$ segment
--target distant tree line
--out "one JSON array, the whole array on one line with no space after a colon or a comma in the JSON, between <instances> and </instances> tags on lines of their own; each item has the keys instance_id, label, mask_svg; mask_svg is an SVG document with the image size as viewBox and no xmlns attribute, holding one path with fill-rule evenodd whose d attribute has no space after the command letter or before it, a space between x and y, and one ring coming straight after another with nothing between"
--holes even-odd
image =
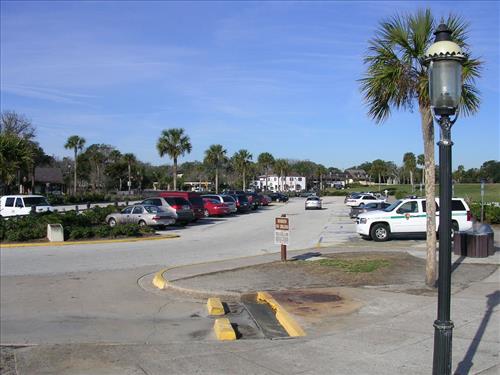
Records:
<instances>
[{"instance_id":1,"label":"distant tree line","mask_svg":"<svg viewBox=\"0 0 500 375\"><path fill-rule=\"evenodd\" d=\"M297 175L305 177L310 185L314 182L323 188L323 181L344 171L335 167L329 167L307 160L299 160L276 158L269 152L263 152L255 156L246 149L239 150L232 155L228 155L226 148L219 144L209 146L202 161L192 161L179 164L179 159L192 151L192 144L184 129L176 128L163 130L155 145L160 156L166 156L171 160L171 164L157 166L141 161L131 152L124 153L111 145L96 143L87 145L87 140L77 135L69 136L63 147L74 152L72 156L60 158L47 155L36 140L36 130L32 122L23 115L7 110L1 114L0 133L0 190L4 193L33 191L34 182L34 169L38 166L53 166L61 169L68 193L76 194L84 192L139 191L146 188L173 189L182 188L185 182L211 182L214 190L218 191L225 188L247 188L250 182L258 177L273 174L280 176ZM402 164L398 166L395 162L378 159L353 166L347 169L362 169L367 173L371 182L382 183L388 182L414 184L424 182L424 156L408 152L403 155ZM485 162L480 168L472 168L467 170L461 165L453 174L454 180L459 183L471 183L483 180L490 182L500 182L500 162L493 160Z\"/></svg>"}]
</instances>

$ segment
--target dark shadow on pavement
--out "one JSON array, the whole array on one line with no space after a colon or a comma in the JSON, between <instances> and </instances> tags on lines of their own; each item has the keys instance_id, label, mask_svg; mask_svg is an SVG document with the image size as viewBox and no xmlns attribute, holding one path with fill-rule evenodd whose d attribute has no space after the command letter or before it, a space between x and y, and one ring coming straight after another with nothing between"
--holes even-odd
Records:
<instances>
[{"instance_id":1,"label":"dark shadow on pavement","mask_svg":"<svg viewBox=\"0 0 500 375\"><path fill-rule=\"evenodd\" d=\"M466 353L464 358L458 365L454 375L464 375L469 374L470 370L474 364L473 359L490 319L494 309L500 302L500 291L497 290L487 296L487 309L480 325Z\"/></svg>"},{"instance_id":2,"label":"dark shadow on pavement","mask_svg":"<svg viewBox=\"0 0 500 375\"><path fill-rule=\"evenodd\" d=\"M458 268L465 258L465 256L460 256L452 265L451 273L452 273Z\"/></svg>"},{"instance_id":3,"label":"dark shadow on pavement","mask_svg":"<svg viewBox=\"0 0 500 375\"><path fill-rule=\"evenodd\" d=\"M302 254L292 257L291 260L305 260L313 257L317 257L322 255L322 253L318 252L309 252Z\"/></svg>"}]
</instances>

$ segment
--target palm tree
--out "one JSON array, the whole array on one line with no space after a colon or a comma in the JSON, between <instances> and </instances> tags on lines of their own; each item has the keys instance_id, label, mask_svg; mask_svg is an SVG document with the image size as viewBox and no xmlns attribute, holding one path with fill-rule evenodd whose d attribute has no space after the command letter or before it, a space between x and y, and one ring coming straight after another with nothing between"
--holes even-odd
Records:
<instances>
[{"instance_id":1,"label":"palm tree","mask_svg":"<svg viewBox=\"0 0 500 375\"><path fill-rule=\"evenodd\" d=\"M73 149L74 151L74 182L73 191L74 195L76 195L77 187L77 157L78 151L82 150L84 146L86 141L83 137L79 137L78 135L73 135L68 138L66 143L64 147L67 149Z\"/></svg>"},{"instance_id":2,"label":"palm tree","mask_svg":"<svg viewBox=\"0 0 500 375\"><path fill-rule=\"evenodd\" d=\"M424 54L433 41L432 35L437 23L429 10L419 11L414 15L395 16L382 22L374 37L370 41L368 53L364 60L368 70L361 80L361 89L368 107L368 114L378 123L387 119L391 113L391 109L411 109L418 103L424 145L427 212L427 246L426 279L427 285L434 285L436 278L436 251L435 196L434 126L429 97L428 82L428 71L423 59ZM469 115L475 113L479 107L478 91L474 86L474 80L480 76L481 61L470 57L464 64L462 73L463 81L461 100L459 107L460 112ZM468 55L467 34L467 24L459 17L450 15L445 22L452 31L451 37Z\"/></svg>"},{"instance_id":3,"label":"palm tree","mask_svg":"<svg viewBox=\"0 0 500 375\"><path fill-rule=\"evenodd\" d=\"M101 165L105 162L106 158L105 152L105 145L99 144L91 144L85 152L89 159L95 166L95 174L93 180L93 189L94 191L101 186L100 181L101 169Z\"/></svg>"},{"instance_id":4,"label":"palm tree","mask_svg":"<svg viewBox=\"0 0 500 375\"><path fill-rule=\"evenodd\" d=\"M323 178L328 172L327 168L323 165L322 164L318 164L317 169L317 173L319 177L320 183L320 191L323 191Z\"/></svg>"},{"instance_id":5,"label":"palm tree","mask_svg":"<svg viewBox=\"0 0 500 375\"><path fill-rule=\"evenodd\" d=\"M425 163L425 158L424 154L419 154L417 157L417 165L422 167L421 176L421 183L424 183L425 178L424 180L425 172L424 174L425 168L424 169Z\"/></svg>"},{"instance_id":6,"label":"palm tree","mask_svg":"<svg viewBox=\"0 0 500 375\"><path fill-rule=\"evenodd\" d=\"M241 149L233 155L233 160L236 171L242 174L243 190L247 189L246 188L246 173L253 156L245 149Z\"/></svg>"},{"instance_id":7,"label":"palm tree","mask_svg":"<svg viewBox=\"0 0 500 375\"><path fill-rule=\"evenodd\" d=\"M33 165L34 157L35 157L34 150L30 141L11 133L6 133L2 131L0 134L0 181L5 185L8 193L21 169L26 169Z\"/></svg>"},{"instance_id":8,"label":"palm tree","mask_svg":"<svg viewBox=\"0 0 500 375\"><path fill-rule=\"evenodd\" d=\"M412 191L413 191L414 185L413 174L415 170L416 166L416 158L413 152L408 152L404 154L403 158L403 162L405 174L409 174L410 178L410 183L412 187Z\"/></svg>"},{"instance_id":9,"label":"palm tree","mask_svg":"<svg viewBox=\"0 0 500 375\"><path fill-rule=\"evenodd\" d=\"M132 153L127 153L123 155L123 159L127 162L128 170L128 191L130 195L131 189L131 170L132 164L135 164L137 160L134 154Z\"/></svg>"},{"instance_id":10,"label":"palm tree","mask_svg":"<svg viewBox=\"0 0 500 375\"><path fill-rule=\"evenodd\" d=\"M216 194L218 193L219 183L219 169L227 160L227 150L223 148L223 146L219 144L214 144L209 147L205 152L205 157L204 162L215 169L215 188Z\"/></svg>"},{"instance_id":11,"label":"palm tree","mask_svg":"<svg viewBox=\"0 0 500 375\"><path fill-rule=\"evenodd\" d=\"M157 149L161 157L168 155L173 161L173 186L174 190L177 190L177 164L178 158L186 153L190 153L192 149L192 146L190 142L189 136L184 134L184 129L180 128L171 128L173 129L163 130L163 131L157 143Z\"/></svg>"},{"instance_id":12,"label":"palm tree","mask_svg":"<svg viewBox=\"0 0 500 375\"><path fill-rule=\"evenodd\" d=\"M274 158L271 153L266 152L264 152L258 155L258 163L265 174L265 189L267 192L268 188L268 177L269 171L272 166L274 163Z\"/></svg>"},{"instance_id":13,"label":"palm tree","mask_svg":"<svg viewBox=\"0 0 500 375\"><path fill-rule=\"evenodd\" d=\"M290 166L287 160L285 159L276 159L273 165L275 171L278 171L279 175L279 182L281 182L281 184L280 191L284 191L284 179L286 179L286 175L288 172L290 168Z\"/></svg>"}]
</instances>

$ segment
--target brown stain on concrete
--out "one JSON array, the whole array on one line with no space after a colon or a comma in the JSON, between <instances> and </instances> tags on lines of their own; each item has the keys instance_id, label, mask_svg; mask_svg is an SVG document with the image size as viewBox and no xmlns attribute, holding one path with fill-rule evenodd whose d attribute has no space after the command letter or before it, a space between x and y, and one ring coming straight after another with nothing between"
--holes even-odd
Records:
<instances>
[{"instance_id":1,"label":"brown stain on concrete","mask_svg":"<svg viewBox=\"0 0 500 375\"><path fill-rule=\"evenodd\" d=\"M355 300L342 291L337 288L316 288L312 289L304 289L280 291L271 292L272 296L289 312L301 318L301 320L311 323L317 322L330 317L350 314L359 310L363 304L359 301Z\"/></svg>"}]
</instances>

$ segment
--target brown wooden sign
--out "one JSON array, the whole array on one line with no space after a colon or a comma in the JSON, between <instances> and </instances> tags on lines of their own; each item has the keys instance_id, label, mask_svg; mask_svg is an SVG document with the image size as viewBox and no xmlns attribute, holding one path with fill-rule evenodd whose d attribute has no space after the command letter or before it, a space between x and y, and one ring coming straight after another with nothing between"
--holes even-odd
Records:
<instances>
[{"instance_id":1,"label":"brown wooden sign","mask_svg":"<svg viewBox=\"0 0 500 375\"><path fill-rule=\"evenodd\" d=\"M275 218L275 229L278 230L284 230L288 231L289 229L289 220L290 219L281 217L279 218Z\"/></svg>"}]
</instances>

